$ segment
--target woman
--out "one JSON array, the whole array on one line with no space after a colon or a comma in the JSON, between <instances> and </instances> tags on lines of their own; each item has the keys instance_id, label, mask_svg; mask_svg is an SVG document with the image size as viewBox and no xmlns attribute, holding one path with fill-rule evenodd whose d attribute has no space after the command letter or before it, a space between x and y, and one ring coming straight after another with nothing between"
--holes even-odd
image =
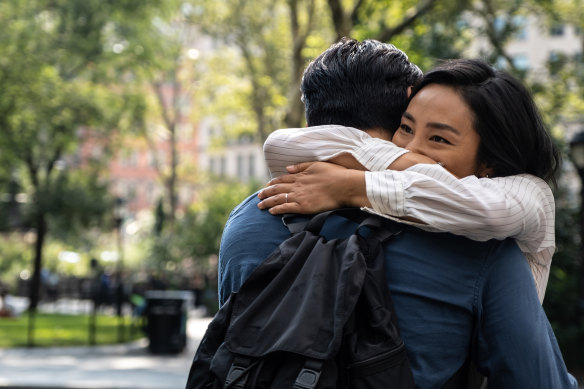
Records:
<instances>
[{"instance_id":1,"label":"woman","mask_svg":"<svg viewBox=\"0 0 584 389\"><path fill-rule=\"evenodd\" d=\"M330 143L339 145L337 152L329 153L329 157L336 157L350 142L354 143L353 156L364 167L395 167L403 156L404 148L427 158L427 162L401 171L388 170L367 172L342 168L331 164L319 163L312 165L301 164L288 170L294 174L274 178L259 195L263 200L259 206L275 214L290 212L313 213L342 206L359 206L371 208L374 212L417 222L419 227L436 231L447 231L481 240L513 236L529 261L542 301L547 282L552 255L555 248L553 195L544 180L552 180L559 165L559 155L528 91L511 76L494 70L484 62L475 60L453 60L444 63L425 75L421 83L412 91L411 100L391 143L369 139L361 130L325 128L327 148L334 149ZM283 131L275 133L266 143L265 148L268 165L273 171L269 157L275 148L284 146L288 151L298 138ZM330 159L318 154L318 141L308 145L301 151L315 150L313 160ZM301 141L324 135L308 128L310 135ZM386 153L385 164L380 163ZM300 160L290 159L291 164Z\"/></svg>"}]
</instances>

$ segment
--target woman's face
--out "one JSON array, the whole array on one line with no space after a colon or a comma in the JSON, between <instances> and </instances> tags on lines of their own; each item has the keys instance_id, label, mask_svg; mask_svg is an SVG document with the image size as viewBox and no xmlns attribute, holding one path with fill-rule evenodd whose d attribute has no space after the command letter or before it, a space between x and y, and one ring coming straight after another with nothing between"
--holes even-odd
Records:
<instances>
[{"instance_id":1,"label":"woman's face","mask_svg":"<svg viewBox=\"0 0 584 389\"><path fill-rule=\"evenodd\" d=\"M458 177L465 177L471 175L484 176L487 170L477 165L477 155L480 139L473 126L473 114L468 106L452 87L436 84L431 84L421 89L410 102L402 118L400 127L395 133L392 139L393 143L416 153L425 155L442 164L445 168Z\"/></svg>"}]
</instances>

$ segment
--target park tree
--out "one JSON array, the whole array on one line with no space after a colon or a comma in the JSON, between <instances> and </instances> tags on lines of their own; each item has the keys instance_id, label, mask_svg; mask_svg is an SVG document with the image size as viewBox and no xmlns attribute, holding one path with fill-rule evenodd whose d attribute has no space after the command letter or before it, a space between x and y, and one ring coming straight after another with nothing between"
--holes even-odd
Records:
<instances>
[{"instance_id":1,"label":"park tree","mask_svg":"<svg viewBox=\"0 0 584 389\"><path fill-rule=\"evenodd\" d=\"M209 59L212 63L223 62L222 69L231 64L231 69L227 69L227 74L231 73L231 77L225 79L225 72L212 73L216 91L211 91L213 85L205 86L210 96L216 97L210 102L218 107L223 99L221 86L217 84L223 80L240 87L235 92L240 94L237 100L241 107L225 116L224 127L232 127L229 123L238 122L236 132L246 132L255 136L261 142L287 118L299 124L302 117L302 108L297 103L290 109L288 103L289 99L299 102L298 81L306 60L303 52L318 15L317 0L299 0L281 1L259 0L251 2L236 0L219 1L201 1L192 16L193 23L200 25L203 31L217 41L223 44L223 49L217 53L216 58Z\"/></svg>"},{"instance_id":2,"label":"park tree","mask_svg":"<svg viewBox=\"0 0 584 389\"><path fill-rule=\"evenodd\" d=\"M575 195L565 176L570 172L568 149L566 144L569 128L582 123L584 108L584 65L581 52L575 55L553 53L543 68L535 69L518 66L514 57L508 52L507 43L516 38L526 26L529 17L537 20L539 29L550 32L554 28L562 28L567 25L582 29L583 25L584 6L578 2L548 1L505 1L484 0L473 3L472 15L480 20L477 30L489 43L481 53L490 62L522 79L532 92L546 124L556 139L565 161L557 186L553 186L556 203L556 240L557 250L554 256L544 304L544 308L555 331L569 369L576 369L584 363L584 355L578 346L584 339L584 329L579 318L579 288L582 281L578 279L584 265L581 263L578 221L582 211L574 200ZM584 37L581 45L584 49Z\"/></svg>"},{"instance_id":3,"label":"park tree","mask_svg":"<svg viewBox=\"0 0 584 389\"><path fill-rule=\"evenodd\" d=\"M197 1L190 19L204 32L224 45L213 57L207 59L206 76L201 82L200 93L205 96L206 113L220 119L219 125L231 136L243 133L251 134L262 144L272 130L282 127L301 127L304 123L304 111L299 88L303 71L308 63L334 42L344 36L360 39L376 39L386 42L393 42L421 63L421 67L430 67L433 59L457 55L465 45L456 43L460 34L455 20L468 5L467 1L445 2L430 0L424 2L406 1L372 1L304 0L252 1L227 0L223 1ZM424 55L425 48L432 50L428 59ZM441 23L438 28L431 27L436 23Z\"/></svg>"},{"instance_id":4,"label":"park tree","mask_svg":"<svg viewBox=\"0 0 584 389\"><path fill-rule=\"evenodd\" d=\"M125 128L140 124L140 99L113 86L144 52L134 52L132 57L121 58L112 50L116 42L129 30L129 26L139 26L143 30L150 22L159 2L154 0L117 2L64 0L50 1L37 0L24 2L8 0L0 3L0 23L3 27L0 33L0 87L3 92L0 97L0 154L6 167L24 191L28 193L27 215L30 227L36 232L32 284L30 292L30 310L35 311L38 303L44 244L52 222L61 226L87 226L92 223L92 216L103 215L107 202L105 187L99 166L91 164L80 167L70 162L80 146L80 129L89 128L101 138L108 139L112 128L122 132ZM57 222L66 216L71 223ZM75 174L76 169L85 169L82 175Z\"/></svg>"},{"instance_id":5,"label":"park tree","mask_svg":"<svg viewBox=\"0 0 584 389\"><path fill-rule=\"evenodd\" d=\"M384 42L390 42L392 38L411 28L424 15L433 10L439 0L427 0L422 2L414 1L394 1L390 0L378 1L369 1L365 0L350 2L350 6L342 0L328 0L329 9L337 40L347 36L354 36L357 31L368 31L367 38L374 39Z\"/></svg>"},{"instance_id":6,"label":"park tree","mask_svg":"<svg viewBox=\"0 0 584 389\"><path fill-rule=\"evenodd\" d=\"M182 218L177 219L174 229L161 231L154 237L146 237L147 247L145 262L147 267L154 273L164 272L164 278L168 283L168 287L184 288L185 277L195 278L195 273L207 275L209 293L212 298L206 299L205 303L212 314L217 308L216 290L217 260L223 229L233 208L245 198L258 189L258 185L253 183L243 184L234 180L229 182L225 181L206 186L196 201L187 208Z\"/></svg>"},{"instance_id":7,"label":"park tree","mask_svg":"<svg viewBox=\"0 0 584 389\"><path fill-rule=\"evenodd\" d=\"M147 123L128 135L132 137L138 136L144 139L153 158L153 165L166 191L162 199L164 207L164 219L170 226L174 226L178 205L177 189L181 179L180 174L181 166L188 162L180 156L181 151L178 146L180 140L189 137L193 138L195 116L194 111L198 72L195 65L200 52L195 48L201 39L198 27L192 24L188 18L193 9L192 5L186 1L173 0L164 2L166 17L155 16L147 29L135 28L129 36L120 37L121 53L122 57L130 55L137 50L149 53L148 61L131 61L132 82L124 81L127 88L131 85L134 90L146 96L147 109L143 116ZM159 153L162 148L167 153Z\"/></svg>"}]
</instances>

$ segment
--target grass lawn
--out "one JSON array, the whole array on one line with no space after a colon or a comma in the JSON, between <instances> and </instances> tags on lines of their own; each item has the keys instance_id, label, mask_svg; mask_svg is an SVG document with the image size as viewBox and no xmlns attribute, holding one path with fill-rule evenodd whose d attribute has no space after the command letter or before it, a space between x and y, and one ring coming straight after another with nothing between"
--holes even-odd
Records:
<instances>
[{"instance_id":1,"label":"grass lawn","mask_svg":"<svg viewBox=\"0 0 584 389\"><path fill-rule=\"evenodd\" d=\"M71 315L36 313L34 321L34 346L42 347L55 346L80 346L89 344L90 324L90 315ZM24 313L20 316L15 318L0 318L0 348L23 347L27 346L28 340L29 314ZM118 343L118 318L114 316L97 315L95 322L95 344L101 345ZM130 319L126 317L122 319L123 337L124 341L130 341L145 337L140 328L131 326Z\"/></svg>"}]
</instances>

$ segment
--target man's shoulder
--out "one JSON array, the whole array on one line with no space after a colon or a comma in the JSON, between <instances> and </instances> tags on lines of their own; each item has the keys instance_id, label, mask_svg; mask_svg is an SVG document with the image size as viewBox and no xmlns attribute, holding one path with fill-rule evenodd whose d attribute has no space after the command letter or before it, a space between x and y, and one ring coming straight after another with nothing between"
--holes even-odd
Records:
<instances>
[{"instance_id":1,"label":"man's shoulder","mask_svg":"<svg viewBox=\"0 0 584 389\"><path fill-rule=\"evenodd\" d=\"M281 216L277 216L271 215L267 210L260 210L257 206L260 200L257 196L258 192L256 192L249 196L233 209L228 219L226 227L228 227L234 224L238 226L247 224L248 223L256 224L261 223L267 223L267 225L276 224L282 224L281 220Z\"/></svg>"},{"instance_id":2,"label":"man's shoulder","mask_svg":"<svg viewBox=\"0 0 584 389\"><path fill-rule=\"evenodd\" d=\"M276 242L280 242L290 235L287 229L282 222L282 217L273 215L265 210L260 210L257 206L259 199L256 192L244 200L237 206L232 211L225 226L222 239L222 246L233 244L240 246L247 243L253 242L260 245L272 245Z\"/></svg>"},{"instance_id":3,"label":"man's shoulder","mask_svg":"<svg viewBox=\"0 0 584 389\"><path fill-rule=\"evenodd\" d=\"M258 197L258 191L250 195L235 207L234 208L231 213L230 216L231 217L237 214L239 214L246 211L246 210L251 209L254 205L257 209L257 205L260 201Z\"/></svg>"},{"instance_id":4,"label":"man's shoulder","mask_svg":"<svg viewBox=\"0 0 584 389\"><path fill-rule=\"evenodd\" d=\"M259 200L256 193L251 195L234 208L229 217L222 234L219 256L219 294L221 303L225 302L230 293L239 289L243 283L256 267L264 261L289 235L289 231L282 222L281 216L275 216L264 210L260 210L257 206Z\"/></svg>"}]
</instances>

